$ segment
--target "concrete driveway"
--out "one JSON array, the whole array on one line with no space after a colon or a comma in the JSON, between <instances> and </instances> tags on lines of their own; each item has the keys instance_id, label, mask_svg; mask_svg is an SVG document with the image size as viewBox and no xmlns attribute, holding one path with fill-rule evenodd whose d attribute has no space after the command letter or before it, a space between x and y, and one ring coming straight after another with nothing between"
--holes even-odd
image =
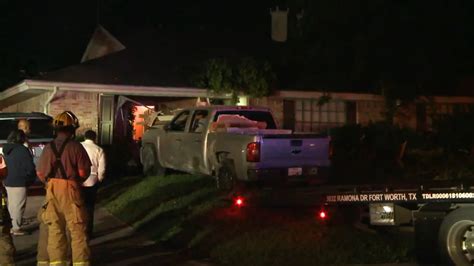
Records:
<instances>
[{"instance_id":1,"label":"concrete driveway","mask_svg":"<svg viewBox=\"0 0 474 266\"><path fill-rule=\"evenodd\" d=\"M159 261L168 262L159 265L178 265L186 262L176 254L178 252L165 251L140 233L136 233L133 228L125 224L110 214L104 208L97 208L95 214L95 238L91 240L90 244L93 256L93 265L148 265L142 262L152 259L156 262L157 256ZM36 219L36 214L44 199L44 196L28 196L25 218L31 222L24 228L31 234L23 236L14 236L14 243L17 250L16 259L17 265L36 265L36 250L38 238L38 223Z\"/></svg>"}]
</instances>

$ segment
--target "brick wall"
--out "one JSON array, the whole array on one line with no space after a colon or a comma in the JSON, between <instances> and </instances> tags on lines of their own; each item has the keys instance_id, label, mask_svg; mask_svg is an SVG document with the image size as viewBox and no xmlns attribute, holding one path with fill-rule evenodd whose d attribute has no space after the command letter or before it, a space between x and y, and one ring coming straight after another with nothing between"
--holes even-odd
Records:
<instances>
[{"instance_id":1,"label":"brick wall","mask_svg":"<svg viewBox=\"0 0 474 266\"><path fill-rule=\"evenodd\" d=\"M394 116L394 124L397 125L402 128L409 128L415 130L417 129L416 105L412 103L410 104L406 104L398 108Z\"/></svg>"},{"instance_id":2,"label":"brick wall","mask_svg":"<svg viewBox=\"0 0 474 266\"><path fill-rule=\"evenodd\" d=\"M161 111L167 114L171 111L176 110L182 108L188 108L196 106L196 97L188 98L169 98L163 97L155 104L156 111Z\"/></svg>"},{"instance_id":3,"label":"brick wall","mask_svg":"<svg viewBox=\"0 0 474 266\"><path fill-rule=\"evenodd\" d=\"M99 116L98 103L98 94L96 93L83 92L63 91L59 90L51 102L49 108L49 115L54 117L64 111L70 111L74 113L78 118L80 123L80 127L77 132L78 135L82 135L85 131L91 129L98 132L98 120Z\"/></svg>"},{"instance_id":4,"label":"brick wall","mask_svg":"<svg viewBox=\"0 0 474 266\"><path fill-rule=\"evenodd\" d=\"M385 114L384 116L385 108L385 103L382 101L357 101L356 103L357 115L357 123L363 125L367 125L372 122L377 122L385 120Z\"/></svg>"},{"instance_id":5,"label":"brick wall","mask_svg":"<svg viewBox=\"0 0 474 266\"><path fill-rule=\"evenodd\" d=\"M257 106L270 108L277 123L277 127L280 128L283 126L283 99L279 98L271 97L263 97L261 98L249 98L249 105L252 106Z\"/></svg>"}]
</instances>

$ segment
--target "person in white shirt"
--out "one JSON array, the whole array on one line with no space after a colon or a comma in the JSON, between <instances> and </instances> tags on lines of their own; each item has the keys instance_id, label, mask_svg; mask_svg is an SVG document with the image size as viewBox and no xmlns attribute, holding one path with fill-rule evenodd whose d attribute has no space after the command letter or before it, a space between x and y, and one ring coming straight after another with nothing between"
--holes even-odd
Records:
<instances>
[{"instance_id":1,"label":"person in white shirt","mask_svg":"<svg viewBox=\"0 0 474 266\"><path fill-rule=\"evenodd\" d=\"M89 239L92 238L93 228L94 210L95 206L96 196L98 185L104 178L105 171L106 167L106 163L105 156L103 149L95 143L97 136L95 132L91 130L87 130L84 135L85 140L81 143L85 149L90 159L91 163L91 171L90 175L87 180L83 182L83 189L84 201L88 214L89 219L88 221L87 232Z\"/></svg>"}]
</instances>

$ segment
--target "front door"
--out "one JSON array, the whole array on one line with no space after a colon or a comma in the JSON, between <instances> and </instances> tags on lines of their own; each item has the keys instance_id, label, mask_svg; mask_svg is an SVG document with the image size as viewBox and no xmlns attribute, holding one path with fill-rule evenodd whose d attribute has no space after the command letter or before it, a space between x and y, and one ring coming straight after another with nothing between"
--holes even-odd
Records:
<instances>
[{"instance_id":1,"label":"front door","mask_svg":"<svg viewBox=\"0 0 474 266\"><path fill-rule=\"evenodd\" d=\"M100 101L99 134L99 140L101 145L105 145L112 144L113 138L113 132L114 110L114 95L100 95Z\"/></svg>"}]
</instances>

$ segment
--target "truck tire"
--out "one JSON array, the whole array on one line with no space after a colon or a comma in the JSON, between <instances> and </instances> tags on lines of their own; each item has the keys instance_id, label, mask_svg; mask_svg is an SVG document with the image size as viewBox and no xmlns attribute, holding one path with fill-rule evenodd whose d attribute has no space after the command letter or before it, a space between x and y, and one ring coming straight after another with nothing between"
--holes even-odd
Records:
<instances>
[{"instance_id":1,"label":"truck tire","mask_svg":"<svg viewBox=\"0 0 474 266\"><path fill-rule=\"evenodd\" d=\"M236 183L236 176L234 167L232 161L228 160L224 160L218 170L216 181L217 188L221 191L225 192L229 192L233 190Z\"/></svg>"},{"instance_id":2,"label":"truck tire","mask_svg":"<svg viewBox=\"0 0 474 266\"><path fill-rule=\"evenodd\" d=\"M166 174L166 168L163 167L159 162L157 153L155 147L151 144L145 144L142 149L141 154L141 159L143 174L146 176L162 176Z\"/></svg>"},{"instance_id":3,"label":"truck tire","mask_svg":"<svg viewBox=\"0 0 474 266\"><path fill-rule=\"evenodd\" d=\"M454 265L461 266L474 265L474 207L462 207L453 211L446 216L442 223L438 234L439 238L438 242L441 256L446 265Z\"/></svg>"}]
</instances>

